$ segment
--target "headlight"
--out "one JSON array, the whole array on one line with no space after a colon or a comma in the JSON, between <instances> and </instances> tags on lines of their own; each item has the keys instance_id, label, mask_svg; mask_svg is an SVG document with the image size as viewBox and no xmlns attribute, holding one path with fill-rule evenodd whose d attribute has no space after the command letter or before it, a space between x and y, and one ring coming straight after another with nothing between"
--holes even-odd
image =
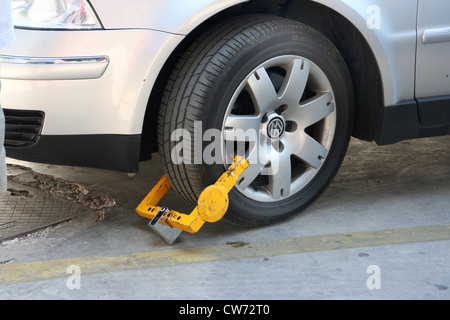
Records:
<instances>
[{"instance_id":1,"label":"headlight","mask_svg":"<svg viewBox=\"0 0 450 320\"><path fill-rule=\"evenodd\" d=\"M12 11L14 26L21 27L43 29L97 29L102 28L100 23L95 14L92 8L87 0L12 0Z\"/></svg>"}]
</instances>

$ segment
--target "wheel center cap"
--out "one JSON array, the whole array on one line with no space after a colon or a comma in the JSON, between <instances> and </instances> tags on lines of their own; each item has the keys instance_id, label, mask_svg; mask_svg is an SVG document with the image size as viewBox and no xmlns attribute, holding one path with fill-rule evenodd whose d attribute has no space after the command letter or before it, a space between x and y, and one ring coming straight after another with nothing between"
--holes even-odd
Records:
<instances>
[{"instance_id":1,"label":"wheel center cap","mask_svg":"<svg viewBox=\"0 0 450 320\"><path fill-rule=\"evenodd\" d=\"M269 122L267 126L267 134L269 138L273 139L277 139L284 133L285 129L285 124L282 118L280 117L273 117Z\"/></svg>"}]
</instances>

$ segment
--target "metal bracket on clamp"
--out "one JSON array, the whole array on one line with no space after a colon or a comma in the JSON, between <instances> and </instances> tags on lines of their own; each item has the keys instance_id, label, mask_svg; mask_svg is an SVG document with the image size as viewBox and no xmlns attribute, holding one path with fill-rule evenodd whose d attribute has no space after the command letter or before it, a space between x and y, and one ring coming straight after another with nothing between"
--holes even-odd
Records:
<instances>
[{"instance_id":1,"label":"metal bracket on clamp","mask_svg":"<svg viewBox=\"0 0 450 320\"><path fill-rule=\"evenodd\" d=\"M170 189L171 185L165 174L136 209L136 212L143 217L151 219L149 226L158 234L171 246L183 230L192 234L198 232L205 222L213 223L219 221L225 214L228 208L229 201L228 194L237 182L239 177L242 173L249 165L248 161L244 157L236 156L233 163L228 169L217 181L215 184L209 186L203 190L199 197L197 207L189 214L185 214L174 211L166 207L161 207L157 206L158 203Z\"/></svg>"},{"instance_id":2,"label":"metal bracket on clamp","mask_svg":"<svg viewBox=\"0 0 450 320\"><path fill-rule=\"evenodd\" d=\"M162 207L157 214L149 223L149 227L162 237L166 242L167 244L172 245L181 233L183 231L180 229L176 229L167 225L161 224L159 222L162 217L167 213L170 213L170 210L166 207Z\"/></svg>"}]
</instances>

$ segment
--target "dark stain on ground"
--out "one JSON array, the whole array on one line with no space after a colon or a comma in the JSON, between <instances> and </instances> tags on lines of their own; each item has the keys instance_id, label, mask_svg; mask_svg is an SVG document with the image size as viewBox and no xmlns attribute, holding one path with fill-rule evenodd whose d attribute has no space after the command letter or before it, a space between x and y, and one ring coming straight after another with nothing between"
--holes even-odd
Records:
<instances>
[{"instance_id":1,"label":"dark stain on ground","mask_svg":"<svg viewBox=\"0 0 450 320\"><path fill-rule=\"evenodd\" d=\"M94 211L98 212L99 216L98 220L102 220L106 211L116 205L114 198L101 189L84 186L78 183L71 182L56 178L50 175L39 173L30 168L14 164L8 164L8 170L16 173L8 176L9 179L23 185L39 189L51 195L59 197L82 205ZM12 195L27 197L33 196L28 193L21 190L9 190Z\"/></svg>"},{"instance_id":2,"label":"dark stain on ground","mask_svg":"<svg viewBox=\"0 0 450 320\"><path fill-rule=\"evenodd\" d=\"M235 248L236 248L245 247L243 246L249 245L249 243L243 242L227 242L226 244L231 246Z\"/></svg>"}]
</instances>

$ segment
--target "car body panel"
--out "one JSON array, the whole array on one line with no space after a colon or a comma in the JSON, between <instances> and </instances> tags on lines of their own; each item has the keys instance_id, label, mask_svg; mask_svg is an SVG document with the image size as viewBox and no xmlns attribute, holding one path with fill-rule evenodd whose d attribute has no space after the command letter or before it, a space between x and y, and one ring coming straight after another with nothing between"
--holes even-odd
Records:
<instances>
[{"instance_id":1,"label":"car body panel","mask_svg":"<svg viewBox=\"0 0 450 320\"><path fill-rule=\"evenodd\" d=\"M416 85L415 89L417 98L446 95L450 94L450 65L449 61L450 45L450 21L449 17L450 9L450 1L446 0L421 0L419 5L418 26L417 53Z\"/></svg>"},{"instance_id":2,"label":"car body panel","mask_svg":"<svg viewBox=\"0 0 450 320\"><path fill-rule=\"evenodd\" d=\"M31 67L20 63L2 63L0 69L6 68L8 79L2 79L1 101L4 108L31 110L41 110L47 113L42 135L105 134L140 134L142 130L143 120L151 88L167 57L168 52L160 51L161 46L173 50L184 37L152 30L133 29L129 30L87 31L44 31L16 29L17 42L2 50L2 55L21 57L61 57L65 58L107 56L110 62L103 75L97 79L71 79L72 73L68 72L64 80L56 70L59 80L35 80L36 75L30 73L29 79L24 79L22 68ZM14 79L14 68L19 79ZM68 66L74 69L80 66Z\"/></svg>"},{"instance_id":3,"label":"car body panel","mask_svg":"<svg viewBox=\"0 0 450 320\"><path fill-rule=\"evenodd\" d=\"M344 0L340 1L328 0L314 0L334 10L343 16L353 24L367 41L377 60L382 79L385 105L393 105L403 100L412 99L414 95L414 79L417 13L417 1L403 1L381 0L375 2L368 0Z\"/></svg>"}]
</instances>

